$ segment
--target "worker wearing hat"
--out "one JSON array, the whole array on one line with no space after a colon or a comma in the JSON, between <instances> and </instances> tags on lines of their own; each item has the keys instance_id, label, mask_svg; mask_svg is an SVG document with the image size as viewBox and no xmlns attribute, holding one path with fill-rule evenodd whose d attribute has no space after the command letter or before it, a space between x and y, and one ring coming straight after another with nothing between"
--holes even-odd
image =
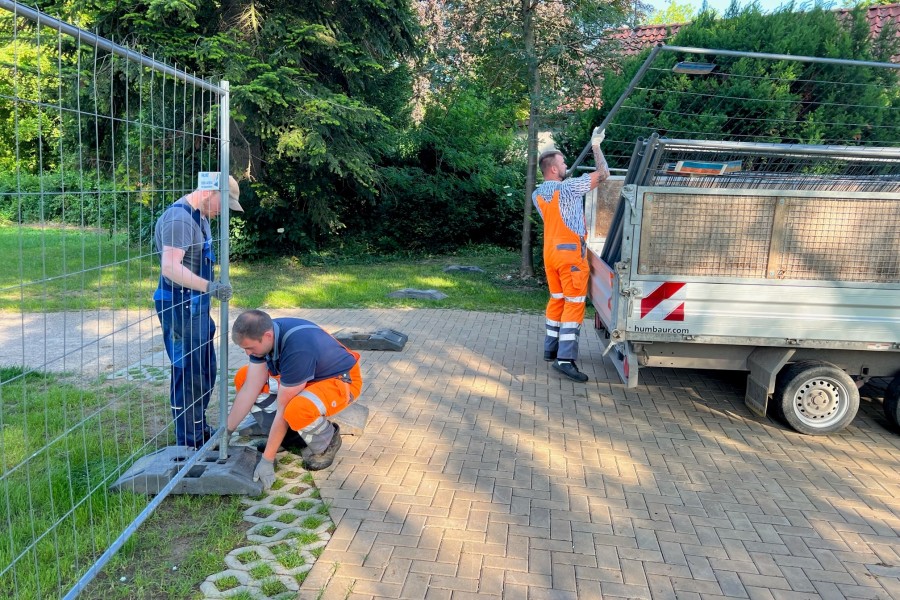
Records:
<instances>
[{"instance_id":1,"label":"worker wearing hat","mask_svg":"<svg viewBox=\"0 0 900 600\"><path fill-rule=\"evenodd\" d=\"M171 363L170 404L174 421L177 445L199 448L214 434L206 422L206 411L216 379L217 363L214 342L216 326L210 315L211 297L226 303L232 296L232 286L216 280L214 275L215 251L209 219L221 214L222 193L216 189L198 189L182 197L166 209L156 222L154 237L156 248L161 258L161 272L154 298L156 312L161 324L165 348ZM243 212L239 199L239 185L233 177L229 177L229 210Z\"/></svg>"}]
</instances>

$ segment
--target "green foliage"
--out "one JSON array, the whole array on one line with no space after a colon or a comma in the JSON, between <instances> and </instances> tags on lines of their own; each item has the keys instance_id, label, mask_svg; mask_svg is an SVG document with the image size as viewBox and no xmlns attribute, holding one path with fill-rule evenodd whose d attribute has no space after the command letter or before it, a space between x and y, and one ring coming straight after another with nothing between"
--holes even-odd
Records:
<instances>
[{"instance_id":1,"label":"green foliage","mask_svg":"<svg viewBox=\"0 0 900 600\"><path fill-rule=\"evenodd\" d=\"M399 142L401 152L396 155L393 163L380 171L384 182L378 202L364 208L352 223L350 239L381 252L418 251L441 252L468 243L493 243L508 247L516 246L521 218L518 192L523 184L521 161L515 158L516 142L512 128L513 112L508 106L495 107L475 84L458 90L427 107L424 121Z\"/></svg>"},{"instance_id":2,"label":"green foliage","mask_svg":"<svg viewBox=\"0 0 900 600\"><path fill-rule=\"evenodd\" d=\"M890 5L896 3L896 0L845 0L841 3L843 7L854 8L859 8L857 7L867 8L877 6L881 6Z\"/></svg>"},{"instance_id":3,"label":"green foliage","mask_svg":"<svg viewBox=\"0 0 900 600\"><path fill-rule=\"evenodd\" d=\"M131 230L133 240L148 239L152 218L143 201L143 195L132 189L118 187L115 182L95 172L71 170L44 171L40 175L13 171L0 172L0 221L25 225L52 223L75 225L81 227L101 229L114 233Z\"/></svg>"},{"instance_id":4,"label":"green foliage","mask_svg":"<svg viewBox=\"0 0 900 600\"><path fill-rule=\"evenodd\" d=\"M694 18L698 11L696 7L690 3L679 3L675 0L668 0L664 9L659 9L655 10L647 21L647 24L656 25L684 23L690 22Z\"/></svg>"},{"instance_id":5,"label":"green foliage","mask_svg":"<svg viewBox=\"0 0 900 600\"><path fill-rule=\"evenodd\" d=\"M104 38L138 40L138 49L188 71L231 81L232 147L233 170L246 173L254 183L243 187L242 204L247 212L236 220L233 255L249 257L309 251L344 228L346 216L355 212L361 203L374 201L382 181L377 168L398 127L407 125L411 78L406 61L414 52L417 23L408 0L353 0L336 4L327 0L279 3L268 1L220 3L209 0L154 0L150 2L98 0L88 4L62 0L44 5L43 9L97 29ZM99 82L85 86L89 95L103 97L101 90L113 88L109 103L120 112L129 87L114 84L129 78L113 70L101 70ZM154 159L153 172L168 174L201 170L203 166L172 164L185 140L175 138L172 149L162 158L143 157L145 166ZM102 131L89 142L98 160L109 159L105 154L123 132ZM156 123L173 117L153 114L145 103L141 120ZM183 189L186 182L154 181L159 189ZM86 129L95 124L83 119L73 127Z\"/></svg>"},{"instance_id":6,"label":"green foliage","mask_svg":"<svg viewBox=\"0 0 900 600\"><path fill-rule=\"evenodd\" d=\"M42 168L57 166L57 148L60 137L60 121L58 112L46 107L42 103L55 100L58 93L58 84L55 75L56 61L55 48L48 48L45 40L43 45L37 44L39 34L47 35L47 30L40 31L25 19L14 19L12 14L4 10L0 16L0 100L0 172L14 171L17 167L26 173L37 173Z\"/></svg>"},{"instance_id":7,"label":"green foliage","mask_svg":"<svg viewBox=\"0 0 900 600\"><path fill-rule=\"evenodd\" d=\"M670 77L665 86L654 87L652 80L645 80L628 101L628 109L620 111L609 126L606 140L626 140L608 156L611 167L625 167L635 138L653 131L672 138L721 139L803 144L898 145L900 132L893 114L900 105L896 70L791 61L780 61L716 55L717 76L671 75L671 69L679 58L672 53L664 53L653 64L658 77ZM883 61L900 52L893 30L872 41L863 11L856 10L848 22L839 22L834 13L818 7L798 14L790 4L768 16L753 4L738 10L733 4L722 20L709 10L700 14L671 41L671 45L817 57ZM586 111L577 116L562 137L564 150L577 153L586 141L586 131L603 120L606 110L614 104L647 56L650 50L629 61L619 74L607 73L603 109Z\"/></svg>"}]
</instances>

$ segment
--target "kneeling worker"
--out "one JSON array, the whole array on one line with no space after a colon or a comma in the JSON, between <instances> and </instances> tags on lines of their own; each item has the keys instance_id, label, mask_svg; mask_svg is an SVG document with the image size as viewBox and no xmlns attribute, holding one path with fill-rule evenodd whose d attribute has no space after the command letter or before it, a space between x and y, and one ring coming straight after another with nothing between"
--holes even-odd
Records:
<instances>
[{"instance_id":1,"label":"kneeling worker","mask_svg":"<svg viewBox=\"0 0 900 600\"><path fill-rule=\"evenodd\" d=\"M254 473L254 481L261 480L266 490L275 482L274 461L278 450L288 433L302 438L301 458L304 468L311 471L324 469L331 465L341 444L339 426L328 420L358 399L362 384L358 353L348 349L316 324L300 318L273 318L261 310L249 310L238 316L232 329L232 340L249 355L250 364L240 370L235 378L237 393L227 421L227 429L234 432L250 411L272 376L278 380L276 412L261 460Z\"/></svg>"}]
</instances>

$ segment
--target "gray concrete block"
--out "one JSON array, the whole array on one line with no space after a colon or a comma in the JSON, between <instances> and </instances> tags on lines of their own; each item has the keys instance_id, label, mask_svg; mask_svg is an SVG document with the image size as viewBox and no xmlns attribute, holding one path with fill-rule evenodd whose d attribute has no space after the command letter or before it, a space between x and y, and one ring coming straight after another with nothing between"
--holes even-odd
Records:
<instances>
[{"instance_id":1,"label":"gray concrete block","mask_svg":"<svg viewBox=\"0 0 900 600\"><path fill-rule=\"evenodd\" d=\"M399 351L403 349L408 339L407 335L392 329L381 329L374 332L363 332L352 330L347 330L341 329L333 334L335 338L348 348L355 350L372 350Z\"/></svg>"},{"instance_id":2,"label":"gray concrete block","mask_svg":"<svg viewBox=\"0 0 900 600\"><path fill-rule=\"evenodd\" d=\"M471 272L484 273L484 270L477 266L452 265L448 265L442 270L445 272Z\"/></svg>"},{"instance_id":3,"label":"gray concrete block","mask_svg":"<svg viewBox=\"0 0 900 600\"><path fill-rule=\"evenodd\" d=\"M253 472L261 455L253 448L238 446L229 448L228 459L219 460L219 451L210 451L191 467L188 472L173 488L171 494L216 495L228 495L235 494L255 496L262 493L262 483L252 481ZM172 481L182 466L198 452L193 448L181 446L169 446L141 458L110 487L114 491L126 490L142 494L157 494Z\"/></svg>"}]
</instances>

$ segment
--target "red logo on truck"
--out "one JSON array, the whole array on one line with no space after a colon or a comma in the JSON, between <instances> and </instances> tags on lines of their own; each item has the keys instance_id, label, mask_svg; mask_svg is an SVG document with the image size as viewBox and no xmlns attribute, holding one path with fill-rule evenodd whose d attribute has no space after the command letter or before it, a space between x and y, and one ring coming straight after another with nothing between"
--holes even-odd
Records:
<instances>
[{"instance_id":1,"label":"red logo on truck","mask_svg":"<svg viewBox=\"0 0 900 600\"><path fill-rule=\"evenodd\" d=\"M682 291L686 284L682 282L664 282L646 296L641 299L641 319L652 313L651 318L670 321L684 321L684 311L685 305L683 301L684 295Z\"/></svg>"}]
</instances>

